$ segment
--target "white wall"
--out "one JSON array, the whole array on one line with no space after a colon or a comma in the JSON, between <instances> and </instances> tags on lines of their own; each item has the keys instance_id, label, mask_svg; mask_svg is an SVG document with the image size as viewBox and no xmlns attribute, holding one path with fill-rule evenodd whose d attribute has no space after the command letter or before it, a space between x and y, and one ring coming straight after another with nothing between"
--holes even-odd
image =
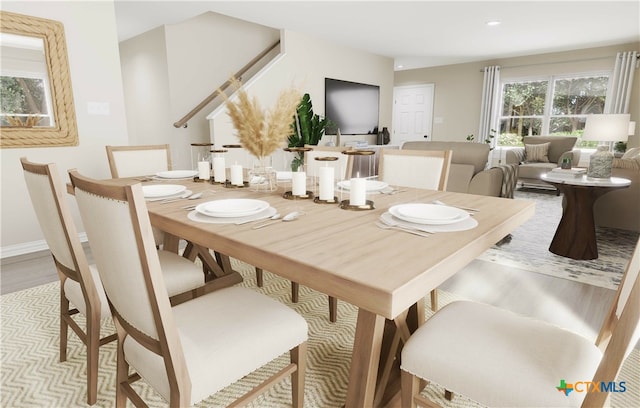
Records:
<instances>
[{"instance_id":1,"label":"white wall","mask_svg":"<svg viewBox=\"0 0 640 408\"><path fill-rule=\"evenodd\" d=\"M392 114L393 78L393 59L351 48L337 45L299 33L285 30L283 34L284 56L248 88L249 97L256 97L264 108L269 108L273 105L278 94L283 89L294 86L300 89L302 93L309 93L312 101L314 112L324 116L324 81L325 77L380 86L380 114L379 127L390 127ZM223 111L213 119L212 132L212 139L218 145L239 143L227 113ZM366 136L343 136L342 142L353 140L364 140ZM375 143L375 135L368 142Z\"/></svg>"},{"instance_id":2,"label":"white wall","mask_svg":"<svg viewBox=\"0 0 640 408\"><path fill-rule=\"evenodd\" d=\"M501 66L501 79L518 78L526 78L543 75L605 71L611 71L614 66L616 52L636 50L640 52L640 42L606 47L602 47L564 52L483 61L470 63L395 72L395 86L429 83L435 83L433 140L464 141L467 134L477 134L479 125L480 109L483 75L480 70L485 66L496 65ZM631 119L640 122L640 70L636 69L630 107ZM636 133L629 141L629 146L640 146L640 132L636 128Z\"/></svg>"},{"instance_id":3,"label":"white wall","mask_svg":"<svg viewBox=\"0 0 640 408\"><path fill-rule=\"evenodd\" d=\"M1 192L0 245L2 257L16 254L43 244L41 231L31 205L25 185L19 158L25 156L34 162L56 162L65 182L69 179L66 174L67 169L75 168L89 177L104 178L109 176L108 165L104 145L109 144L124 144L128 143L113 2L108 1L94 2L22 2L2 1L2 10L60 21L64 23L80 144L72 147L26 148L4 148L0 150L1 172ZM89 102L109 103L110 115L94 115L88 113L87 106ZM80 231L83 230L73 199L69 197L71 208Z\"/></svg>"},{"instance_id":4,"label":"white wall","mask_svg":"<svg viewBox=\"0 0 640 408\"><path fill-rule=\"evenodd\" d=\"M279 34L277 30L215 13L208 12L183 22L164 26L135 37L120 44L128 123L131 144L170 144L173 168L186 168L192 165L190 143L209 142L209 126L206 117L216 101L189 120L187 128L176 128L172 125L183 117L253 58L278 40Z\"/></svg>"}]
</instances>

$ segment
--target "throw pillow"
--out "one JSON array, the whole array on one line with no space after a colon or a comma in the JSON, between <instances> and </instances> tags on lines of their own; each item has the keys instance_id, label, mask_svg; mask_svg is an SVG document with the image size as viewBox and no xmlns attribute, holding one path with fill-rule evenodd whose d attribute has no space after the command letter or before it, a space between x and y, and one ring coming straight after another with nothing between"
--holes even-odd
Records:
<instances>
[{"instance_id":1,"label":"throw pillow","mask_svg":"<svg viewBox=\"0 0 640 408\"><path fill-rule=\"evenodd\" d=\"M628 159L622 159L614 158L613 160L612 167L615 168L625 169L640 170L640 157L636 157L638 158Z\"/></svg>"},{"instance_id":2,"label":"throw pillow","mask_svg":"<svg viewBox=\"0 0 640 408\"><path fill-rule=\"evenodd\" d=\"M532 144L525 144L525 163L543 162L548 163L549 161L548 156L548 152L550 143Z\"/></svg>"},{"instance_id":3,"label":"throw pillow","mask_svg":"<svg viewBox=\"0 0 640 408\"><path fill-rule=\"evenodd\" d=\"M626 151L622 157L622 159L633 159L639 157L640 157L640 147L635 147L637 148L632 148Z\"/></svg>"}]
</instances>

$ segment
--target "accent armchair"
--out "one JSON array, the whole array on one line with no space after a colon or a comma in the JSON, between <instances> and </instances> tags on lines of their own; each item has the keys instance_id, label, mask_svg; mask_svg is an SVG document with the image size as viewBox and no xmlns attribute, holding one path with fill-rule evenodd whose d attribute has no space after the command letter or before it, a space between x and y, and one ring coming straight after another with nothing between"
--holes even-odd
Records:
<instances>
[{"instance_id":1,"label":"accent armchair","mask_svg":"<svg viewBox=\"0 0 640 408\"><path fill-rule=\"evenodd\" d=\"M579 149L574 149L578 137L570 136L525 136L523 140L525 147L518 147L507 150L505 157L506 164L518 164L518 180L522 186L529 185L536 186L551 187L550 185L540 180L540 176L550 171L554 168L559 167L565 158L571 159L572 164L575 168L580 160L581 152Z\"/></svg>"}]
</instances>

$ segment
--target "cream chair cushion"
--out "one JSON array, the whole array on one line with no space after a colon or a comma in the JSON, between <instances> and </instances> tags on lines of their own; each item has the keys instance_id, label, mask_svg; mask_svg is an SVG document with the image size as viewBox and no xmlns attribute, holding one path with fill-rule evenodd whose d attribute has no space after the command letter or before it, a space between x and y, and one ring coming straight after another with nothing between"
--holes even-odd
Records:
<instances>
[{"instance_id":1,"label":"cream chair cushion","mask_svg":"<svg viewBox=\"0 0 640 408\"><path fill-rule=\"evenodd\" d=\"M66 279L64 286L66 296L70 303L76 308L85 316L87 316L86 306L80 283L71 279ZM101 304L101 319L111 317L111 313L103 287L97 269L94 265L89 265L89 268L93 277L93 279Z\"/></svg>"},{"instance_id":2,"label":"cream chair cushion","mask_svg":"<svg viewBox=\"0 0 640 408\"><path fill-rule=\"evenodd\" d=\"M161 250L158 253L167 290L168 296L172 296L200 287L204 285L204 274L200 267L199 267L192 262L174 253ZM83 294L79 283L71 279L66 279L64 287L67 298L83 315L87 315ZM111 317L111 313L100 277L97 268L93 265L89 265L90 269L93 276L94 282L102 305L101 310L101 319Z\"/></svg>"},{"instance_id":3,"label":"cream chair cushion","mask_svg":"<svg viewBox=\"0 0 640 408\"><path fill-rule=\"evenodd\" d=\"M180 304L172 309L192 384L191 404L195 404L278 357L287 351L306 341L308 329L306 321L293 310L278 302L246 288L232 287L220 290L208 295ZM128 336L124 343L125 355L129 364L167 400L169 397L169 386L162 358L152 353Z\"/></svg>"},{"instance_id":4,"label":"cream chair cushion","mask_svg":"<svg viewBox=\"0 0 640 408\"><path fill-rule=\"evenodd\" d=\"M485 405L495 407L554 407L579 406L586 393L582 392L570 392L568 396L556 389L563 378L568 383L591 380L602 356L595 344L579 335L544 322L521 316L511 312L488 305L465 301L452 303L444 307L411 336L402 352L402 369L419 377L440 384L445 384L448 390L465 396Z\"/></svg>"}]
</instances>

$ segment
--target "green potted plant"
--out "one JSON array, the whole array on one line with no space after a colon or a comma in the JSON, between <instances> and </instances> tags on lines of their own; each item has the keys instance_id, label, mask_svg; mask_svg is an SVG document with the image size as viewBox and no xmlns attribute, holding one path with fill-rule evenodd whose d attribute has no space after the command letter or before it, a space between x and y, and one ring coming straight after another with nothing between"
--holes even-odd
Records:
<instances>
[{"instance_id":1,"label":"green potted plant","mask_svg":"<svg viewBox=\"0 0 640 408\"><path fill-rule=\"evenodd\" d=\"M323 136L327 126L331 124L331 121L314 113L311 99L309 94L305 93L299 103L292 122L290 126L292 131L288 137L288 148L300 148L306 145L317 145ZM304 157L304 152L298 152L296 157L292 160L292 170L296 171L299 166L303 163Z\"/></svg>"},{"instance_id":2,"label":"green potted plant","mask_svg":"<svg viewBox=\"0 0 640 408\"><path fill-rule=\"evenodd\" d=\"M621 156L626 152L627 148L627 143L622 141L619 141L615 143L613 148L614 152Z\"/></svg>"}]
</instances>

